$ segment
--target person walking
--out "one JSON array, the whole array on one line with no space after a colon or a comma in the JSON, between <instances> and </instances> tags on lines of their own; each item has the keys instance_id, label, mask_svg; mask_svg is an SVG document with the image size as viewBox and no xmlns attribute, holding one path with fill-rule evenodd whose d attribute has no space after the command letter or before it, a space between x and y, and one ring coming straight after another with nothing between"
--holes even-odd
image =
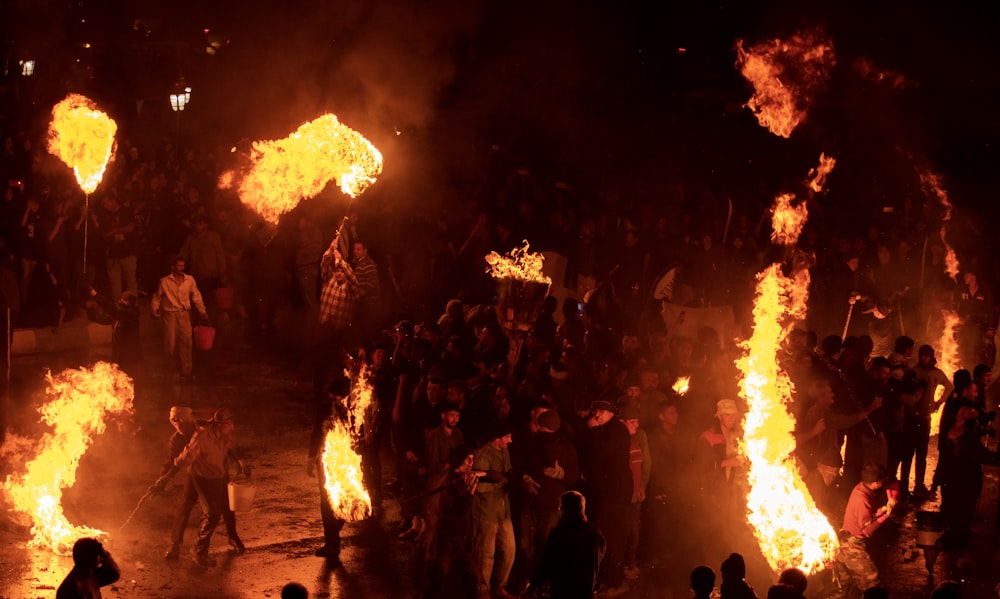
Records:
<instances>
[{"instance_id":1,"label":"person walking","mask_svg":"<svg viewBox=\"0 0 1000 599\"><path fill-rule=\"evenodd\" d=\"M179 360L180 376L184 379L191 379L193 375L192 352L192 339L193 331L190 313L194 308L203 322L208 320L206 308L194 278L185 273L185 260L178 256L173 259L170 274L160 279L159 285L151 300L151 310L154 318L163 318L165 347L169 360Z\"/></svg>"},{"instance_id":2,"label":"person walking","mask_svg":"<svg viewBox=\"0 0 1000 599\"><path fill-rule=\"evenodd\" d=\"M190 441L174 462L170 470L154 483L153 489L161 492L172 476L182 469L189 469L203 511L197 541L191 556L199 566L210 567L215 565L215 560L208 555L211 537L220 520L224 520L230 545L237 554L245 553L246 548L237 534L235 516L228 504L228 474L227 459L233 459L238 463L240 474L250 476L250 469L239 456L235 454L233 436L234 424L231 410L219 407L205 427L195 432Z\"/></svg>"},{"instance_id":3,"label":"person walking","mask_svg":"<svg viewBox=\"0 0 1000 599\"><path fill-rule=\"evenodd\" d=\"M176 459L188 444L196 431L201 428L190 407L174 406L170 409L169 420L175 430L169 441L169 456L161 471L161 476L169 472L172 468ZM164 557L168 560L175 560L179 558L183 536L189 520L190 512L198 501L198 494L192 474L188 473L185 477L181 499L174 514L174 519L171 531L171 543Z\"/></svg>"}]
</instances>

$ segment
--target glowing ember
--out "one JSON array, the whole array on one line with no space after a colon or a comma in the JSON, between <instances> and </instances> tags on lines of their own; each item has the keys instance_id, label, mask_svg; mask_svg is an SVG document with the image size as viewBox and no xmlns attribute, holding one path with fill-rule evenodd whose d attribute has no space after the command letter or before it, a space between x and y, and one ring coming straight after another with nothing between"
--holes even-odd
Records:
<instances>
[{"instance_id":1,"label":"glowing ember","mask_svg":"<svg viewBox=\"0 0 1000 599\"><path fill-rule=\"evenodd\" d=\"M81 95L71 94L53 108L51 121L48 134L48 151L71 168L80 187L87 194L94 192L102 179L107 165L113 154L114 150L117 125L108 115L100 111L91 100Z\"/></svg>"},{"instance_id":2,"label":"glowing ember","mask_svg":"<svg viewBox=\"0 0 1000 599\"><path fill-rule=\"evenodd\" d=\"M372 387L368 381L367 367L363 365L355 380L348 398L344 401L346 413L338 414L335 406L333 417L333 428L326 434L322 456L325 485L334 513L340 518L347 521L362 520L372 514L371 498L363 484L363 480L360 455L354 450L361 437L367 413L372 405Z\"/></svg>"},{"instance_id":3,"label":"glowing ember","mask_svg":"<svg viewBox=\"0 0 1000 599\"><path fill-rule=\"evenodd\" d=\"M690 377L680 377L673 383L672 389L675 393L681 396L685 395L689 389Z\"/></svg>"},{"instance_id":4,"label":"glowing ember","mask_svg":"<svg viewBox=\"0 0 1000 599\"><path fill-rule=\"evenodd\" d=\"M39 409L42 422L54 428L37 443L34 457L27 461L24 474L8 476L3 485L3 491L16 510L30 516L33 524L31 530L33 537L27 546L47 548L59 554L69 554L75 541L80 538L107 536L103 531L70 524L63 514L61 503L62 489L73 486L80 460L96 436L104 432L108 415L132 414L134 393L131 379L111 363L98 362L92 369L67 370L55 376L47 375L49 387L46 393L53 398Z\"/></svg>"},{"instance_id":5,"label":"glowing ember","mask_svg":"<svg viewBox=\"0 0 1000 599\"><path fill-rule=\"evenodd\" d=\"M937 198L944 211L940 231L940 238L946 250L945 261L945 270L952 279L957 281L957 276L959 272L959 262L953 248L948 242L946 237L948 224L951 218L952 206L947 193L941 186L941 181L938 175L928 172L920 172L920 180L925 192Z\"/></svg>"},{"instance_id":6,"label":"glowing ember","mask_svg":"<svg viewBox=\"0 0 1000 599\"><path fill-rule=\"evenodd\" d=\"M280 216L294 208L303 199L317 196L331 180L336 180L342 191L351 197L356 197L375 181L382 170L383 156L368 140L355 131L340 123L335 115L326 114L301 126L292 134L282 140L254 142L251 152L251 168L239 183L239 193L241 200L270 222L277 223Z\"/></svg>"},{"instance_id":7,"label":"glowing ember","mask_svg":"<svg viewBox=\"0 0 1000 599\"><path fill-rule=\"evenodd\" d=\"M753 310L754 327L752 336L740 345L746 353L736 363L743 376L739 385L748 407L744 429L743 451L749 462L748 520L753 527L763 555L775 572L795 566L808 574L823 569L832 559L838 546L834 529L816 507L790 456L795 448L794 423L789 411L792 386L787 374L779 367L777 357L792 327L805 316L809 282L808 268L799 267L786 277L781 263L775 263L758 275L757 294ZM774 240L787 245L796 243L805 222L805 208L791 206L792 195L786 194L777 198L773 218Z\"/></svg>"},{"instance_id":8,"label":"glowing ember","mask_svg":"<svg viewBox=\"0 0 1000 599\"><path fill-rule=\"evenodd\" d=\"M528 240L523 240L523 247L515 248L506 256L502 256L496 252L491 252L484 258L490 266L489 273L496 279L510 278L523 281L551 284L551 278L543 274L544 256L540 253L530 253Z\"/></svg>"},{"instance_id":9,"label":"glowing ember","mask_svg":"<svg viewBox=\"0 0 1000 599\"><path fill-rule=\"evenodd\" d=\"M755 114L760 124L776 135L787 138L806 117L814 95L825 85L830 71L836 63L832 43L817 30L800 33L787 40L771 40L754 45L745 51L742 39L737 42L737 62L742 74L754 86L754 94L746 104Z\"/></svg>"}]
</instances>

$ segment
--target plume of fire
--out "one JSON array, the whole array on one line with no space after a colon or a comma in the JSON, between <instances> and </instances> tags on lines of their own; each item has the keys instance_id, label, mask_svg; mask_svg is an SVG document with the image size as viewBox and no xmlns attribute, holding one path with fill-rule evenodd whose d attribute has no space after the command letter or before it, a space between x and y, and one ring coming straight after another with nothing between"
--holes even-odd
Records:
<instances>
[{"instance_id":1,"label":"plume of fire","mask_svg":"<svg viewBox=\"0 0 1000 599\"><path fill-rule=\"evenodd\" d=\"M956 371L962 368L961 364L958 339L956 334L961 320L955 309L947 308L942 310L943 327L941 336L938 341L939 355L939 361L938 366L950 380ZM931 416L931 426L930 430L932 434L937 433L943 407L935 411ZM935 401L941 398L936 396L938 392L943 393L944 387L940 386L935 391Z\"/></svg>"},{"instance_id":2,"label":"plume of fire","mask_svg":"<svg viewBox=\"0 0 1000 599\"><path fill-rule=\"evenodd\" d=\"M955 282L959 273L959 262L953 248L947 241L947 228L950 221L953 207L946 192L943 188L940 176L931 172L924 171L919 173L921 184L925 193L937 199L943 210L941 221L940 238L946 250L945 261L945 271Z\"/></svg>"},{"instance_id":3,"label":"plume of fire","mask_svg":"<svg viewBox=\"0 0 1000 599\"><path fill-rule=\"evenodd\" d=\"M324 476L324 485L334 512L340 518L347 521L360 521L372 514L371 496L364 487L360 454L354 449L363 436L365 420L372 405L372 387L368 380L367 366L362 365L352 385L350 394L343 402L344 413L340 413L336 405L332 415L333 425L325 437L321 460Z\"/></svg>"},{"instance_id":4,"label":"plume of fire","mask_svg":"<svg viewBox=\"0 0 1000 599\"><path fill-rule=\"evenodd\" d=\"M105 537L106 533L96 529L70 524L64 515L61 503L62 490L75 484L78 465L94 438L105 432L107 417L132 413L134 393L132 380L113 364L99 362L89 369L66 370L56 375L47 374L47 395L53 398L39 409L42 422L53 428L36 445L35 455L26 461L24 474L8 476L3 485L4 494L17 511L27 515L32 521L30 547L46 548L63 555L69 554L75 541L84 537Z\"/></svg>"},{"instance_id":5,"label":"plume of fire","mask_svg":"<svg viewBox=\"0 0 1000 599\"><path fill-rule=\"evenodd\" d=\"M740 388L748 407L744 428L743 450L749 462L748 477L751 488L747 498L748 518L765 559L776 572L788 567L797 567L808 574L823 569L831 562L838 546L835 532L813 501L790 456L795 449L794 422L789 412L792 384L787 374L779 367L777 358L792 326L805 317L810 272L799 264L790 275L784 275L782 263L774 263L759 274L753 311L754 327L752 336L741 344L744 354L736 363L742 374ZM804 203L793 207L789 193L777 197L773 217L774 241L788 245L796 243L806 219ZM827 174L834 164L821 159L820 169L826 168Z\"/></svg>"},{"instance_id":6,"label":"plume of fire","mask_svg":"<svg viewBox=\"0 0 1000 599\"><path fill-rule=\"evenodd\" d=\"M48 151L71 168L80 187L87 194L94 192L102 180L106 167L114 152L117 124L106 114L98 109L92 101L84 96L76 94L70 94L53 108L51 121L48 132Z\"/></svg>"},{"instance_id":7,"label":"plume of fire","mask_svg":"<svg viewBox=\"0 0 1000 599\"><path fill-rule=\"evenodd\" d=\"M677 395L682 396L686 394L689 389L690 377L685 376L683 377L678 377L672 386L672 389Z\"/></svg>"},{"instance_id":8,"label":"plume of fire","mask_svg":"<svg viewBox=\"0 0 1000 599\"><path fill-rule=\"evenodd\" d=\"M378 149L360 134L339 122L334 114L327 114L304 124L286 138L272 141L259 141L252 144L249 170L239 181L238 190L241 201L252 208L266 220L276 224L281 215L293 209L301 200L317 196L331 180L336 180L341 190L350 197L355 198L374 182L382 170L383 158ZM224 175L220 180L220 188L232 184L235 178Z\"/></svg>"},{"instance_id":9,"label":"plume of fire","mask_svg":"<svg viewBox=\"0 0 1000 599\"><path fill-rule=\"evenodd\" d=\"M815 193L821 193L825 185L826 179L829 174L834 168L836 161L833 157L828 157L822 152L819 159L819 165L815 168L810 170L809 175L811 178L808 184L809 188Z\"/></svg>"},{"instance_id":10,"label":"plume of fire","mask_svg":"<svg viewBox=\"0 0 1000 599\"><path fill-rule=\"evenodd\" d=\"M776 135L787 138L806 117L815 94L823 88L836 61L832 43L817 28L799 33L786 40L776 39L759 43L745 50L743 40L737 40L737 64L742 74L754 87L754 93L746 104L756 116L760 124Z\"/></svg>"},{"instance_id":11,"label":"plume of fire","mask_svg":"<svg viewBox=\"0 0 1000 599\"><path fill-rule=\"evenodd\" d=\"M544 256L540 253L533 253L529 252L530 243L523 239L523 246L514 248L507 256L502 256L496 252L491 252L484 257L490 268L488 272L496 279L510 278L528 282L535 282L550 285L552 279L543 273Z\"/></svg>"}]
</instances>

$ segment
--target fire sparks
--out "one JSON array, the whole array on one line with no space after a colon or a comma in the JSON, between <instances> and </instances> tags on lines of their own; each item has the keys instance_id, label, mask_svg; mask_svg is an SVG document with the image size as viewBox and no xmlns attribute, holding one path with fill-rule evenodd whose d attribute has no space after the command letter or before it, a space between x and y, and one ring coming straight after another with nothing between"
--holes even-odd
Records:
<instances>
[{"instance_id":1,"label":"fire sparks","mask_svg":"<svg viewBox=\"0 0 1000 599\"><path fill-rule=\"evenodd\" d=\"M368 381L367 367L363 365L357 375L348 398L343 400L344 413L338 413L338 407L334 407L333 426L326 436L322 456L322 463L326 491L335 515L347 521L357 521L368 517L372 512L371 498L364 486L360 456L354 449L365 433L364 426L367 414L372 405L372 387Z\"/></svg>"},{"instance_id":2,"label":"fire sparks","mask_svg":"<svg viewBox=\"0 0 1000 599\"><path fill-rule=\"evenodd\" d=\"M829 174L834 168L836 161L833 157L828 157L822 152L819 159L819 165L815 168L810 170L809 175L811 178L808 184L809 188L815 193L821 193L825 185L826 179Z\"/></svg>"},{"instance_id":3,"label":"fire sparks","mask_svg":"<svg viewBox=\"0 0 1000 599\"><path fill-rule=\"evenodd\" d=\"M510 278L522 281L542 283L547 285L551 285L551 278L543 274L544 256L540 253L529 253L530 244L524 239L522 247L514 248L507 256L502 256L496 252L491 252L484 258L490 266L489 273L496 279Z\"/></svg>"},{"instance_id":4,"label":"fire sparks","mask_svg":"<svg viewBox=\"0 0 1000 599\"><path fill-rule=\"evenodd\" d=\"M672 386L672 389L677 395L682 396L686 394L689 389L690 377L678 377Z\"/></svg>"},{"instance_id":5,"label":"fire sparks","mask_svg":"<svg viewBox=\"0 0 1000 599\"><path fill-rule=\"evenodd\" d=\"M48 134L48 151L71 168L80 187L87 194L94 192L102 180L106 167L114 152L117 124L106 114L98 109L90 99L78 94L71 94L53 108L51 121Z\"/></svg>"},{"instance_id":6,"label":"fire sparks","mask_svg":"<svg viewBox=\"0 0 1000 599\"><path fill-rule=\"evenodd\" d=\"M254 142L251 151L251 168L241 180L238 189L241 200L270 222L277 223L280 216L294 208L301 200L318 195L331 180L336 180L342 191L350 197L356 197L375 181L382 170L383 158L377 148L357 132L340 123L335 115L327 114L304 124L282 140Z\"/></svg>"},{"instance_id":7,"label":"fire sparks","mask_svg":"<svg viewBox=\"0 0 1000 599\"><path fill-rule=\"evenodd\" d=\"M746 104L756 116L760 124L776 135L787 138L806 117L814 95L825 85L830 71L836 62L832 44L817 29L800 33L786 40L777 39L759 43L745 51L742 39L737 42L737 63L743 75L753 86L755 91Z\"/></svg>"},{"instance_id":8,"label":"fire sparks","mask_svg":"<svg viewBox=\"0 0 1000 599\"><path fill-rule=\"evenodd\" d=\"M794 423L787 407L791 400L792 385L787 374L779 367L777 357L793 324L805 317L809 280L809 271L801 265L785 276L782 263L775 263L758 275L757 294L753 310L754 327L752 336L740 345L746 353L736 363L743 376L739 384L748 408L744 429L743 449L749 461L748 520L753 527L763 555L776 572L787 567L797 567L808 574L823 569L833 558L837 544L834 530L815 505L790 456L795 448ZM792 206L790 193L777 197L773 218L774 240L785 245L795 244L805 222L806 214L803 205Z\"/></svg>"},{"instance_id":9,"label":"fire sparks","mask_svg":"<svg viewBox=\"0 0 1000 599\"><path fill-rule=\"evenodd\" d=\"M30 516L32 522L30 547L44 547L60 554L68 554L78 538L106 536L105 532L83 526L72 526L64 516L61 504L62 489L73 486L80 460L96 436L104 432L108 415L131 414L134 395L132 380L112 364L99 362L91 369L67 370L55 376L47 375L48 385L47 394L53 398L40 408L41 421L53 428L37 443L35 457L26 461L25 472L20 475L9 475L3 485L3 491L16 510Z\"/></svg>"}]
</instances>

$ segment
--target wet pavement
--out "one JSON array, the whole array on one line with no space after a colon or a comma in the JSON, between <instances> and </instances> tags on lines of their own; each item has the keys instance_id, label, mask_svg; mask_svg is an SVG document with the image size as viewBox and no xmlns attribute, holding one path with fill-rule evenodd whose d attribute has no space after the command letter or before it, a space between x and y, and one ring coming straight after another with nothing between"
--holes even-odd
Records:
<instances>
[{"instance_id":1,"label":"wet pavement","mask_svg":"<svg viewBox=\"0 0 1000 599\"><path fill-rule=\"evenodd\" d=\"M312 425L309 375L294 359L296 343L281 339L256 347L244 344L239 321L220 331L215 350L197 354L197 378L191 383L163 374L158 323L143 321L146 368L137 378L134 419L99 436L80 463L76 485L63 493L63 505L68 521L108 531L107 547L123 569L122 580L103 589L104 597L279 597L281 586L292 580L306 585L312 597L421 597L422 580L418 546L394 537L399 522L399 503L391 497L384 502L382 520L347 524L341 563L330 563L312 554L322 543L317 482L306 474L307 445ZM199 507L193 511L180 561L164 560L174 506L180 491L179 476L163 496L153 497L141 506L126 527L121 527L148 486L155 480L166 457L166 444L172 430L166 416L171 405L190 405L200 417L208 417L216 406L229 406L235 413L237 438L253 470L256 494L252 510L237 513L238 528L248 551L241 556L230 553L221 524L210 549L218 564L210 569L197 566L186 554L195 536ZM988 469L973 550L959 559L944 554L936 560L933 578L928 575L922 552L915 545L914 508L901 509L884 535L879 557L883 582L894 598L926 597L934 584L950 579L961 580L966 597L996 597L1000 574L1000 556L993 535L998 488L997 469ZM687 573L702 562L716 569L732 550L746 556L749 581L763 599L774 579L747 531L734 531L730 539L708 539L694 548L679 545L668 560L642 566L640 576L621 597L689 597ZM31 533L17 515L0 516L0 598L50 597L72 565L71 558L24 547ZM56 371L107 357L107 346L82 350L17 356L13 360L14 381L7 409L12 432L35 439L42 433L35 410L44 400L44 369ZM833 589L828 571L811 577L807 597L826 597ZM10 456L4 456L2 475L9 473ZM385 477L393 475L387 458Z\"/></svg>"}]
</instances>

